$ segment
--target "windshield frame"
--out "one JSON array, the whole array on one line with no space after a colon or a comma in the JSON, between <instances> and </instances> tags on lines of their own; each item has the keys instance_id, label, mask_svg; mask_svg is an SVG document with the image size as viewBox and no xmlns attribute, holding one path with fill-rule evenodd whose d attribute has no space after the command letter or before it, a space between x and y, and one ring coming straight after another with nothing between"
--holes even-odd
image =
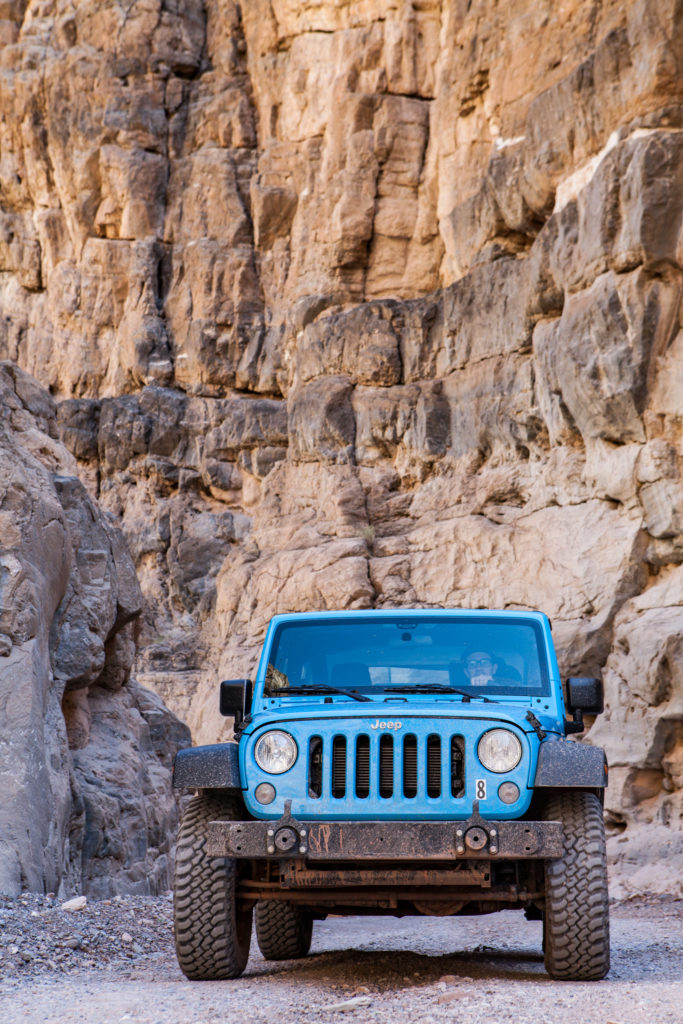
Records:
<instances>
[{"instance_id":1,"label":"windshield frame","mask_svg":"<svg viewBox=\"0 0 683 1024\"><path fill-rule=\"evenodd\" d=\"M266 636L256 680L256 687L260 696L269 703L283 699L301 701L309 695L290 693L284 688L278 693L272 688L265 694L266 672L271 658L277 655L277 649L282 629L292 625L308 628L338 624L392 622L401 628L401 622L423 622L431 620L440 624L494 626L524 626L533 630L538 658L540 685L533 688L527 685L497 685L492 681L487 686L475 687L466 683L464 688L470 699L486 696L501 702L540 701L547 702L553 698L559 678L547 617L539 612L498 610L440 609L417 609L400 608L346 612L305 613L277 616L272 620ZM344 688L381 699L398 697L397 684L390 680L387 684L348 685ZM443 695L436 693L431 695L432 699L455 698L459 702L465 698L447 692L445 688ZM425 698L425 694L411 693L407 684L404 693L406 697Z\"/></svg>"}]
</instances>

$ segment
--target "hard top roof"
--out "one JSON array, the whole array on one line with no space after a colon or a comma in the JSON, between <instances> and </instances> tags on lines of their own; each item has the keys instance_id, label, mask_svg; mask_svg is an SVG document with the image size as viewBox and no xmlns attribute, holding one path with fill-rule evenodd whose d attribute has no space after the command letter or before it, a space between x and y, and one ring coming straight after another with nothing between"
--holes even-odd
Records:
<instances>
[{"instance_id":1,"label":"hard top roof","mask_svg":"<svg viewBox=\"0 0 683 1024\"><path fill-rule=\"evenodd\" d=\"M322 621L335 619L386 618L406 617L415 618L460 618L465 619L488 618L493 616L497 618L526 619L536 621L547 621L546 615L540 611L500 609L430 608L398 607L400 608L364 609L287 613L274 616L271 620L271 625L278 625L282 623L313 621Z\"/></svg>"}]
</instances>

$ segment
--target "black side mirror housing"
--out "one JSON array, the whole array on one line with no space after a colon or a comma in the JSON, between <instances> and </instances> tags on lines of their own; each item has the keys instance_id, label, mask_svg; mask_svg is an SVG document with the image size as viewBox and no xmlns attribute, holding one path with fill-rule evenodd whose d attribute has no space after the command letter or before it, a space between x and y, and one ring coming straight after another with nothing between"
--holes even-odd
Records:
<instances>
[{"instance_id":1,"label":"black side mirror housing","mask_svg":"<svg viewBox=\"0 0 683 1024\"><path fill-rule=\"evenodd\" d=\"M600 679L589 677L576 677L567 679L567 708L572 712L579 710L591 714L598 714L604 710L603 684Z\"/></svg>"},{"instance_id":2,"label":"black side mirror housing","mask_svg":"<svg viewBox=\"0 0 683 1024\"><path fill-rule=\"evenodd\" d=\"M222 681L220 685L219 707L221 716L234 718L237 727L250 712L253 693L253 684L251 680L245 679Z\"/></svg>"},{"instance_id":3,"label":"black side mirror housing","mask_svg":"<svg viewBox=\"0 0 683 1024\"><path fill-rule=\"evenodd\" d=\"M573 713L573 721L565 723L566 735L584 732L583 713L598 714L604 710L604 696L602 680L591 677L572 677L567 680L566 691L566 701L568 710Z\"/></svg>"}]
</instances>

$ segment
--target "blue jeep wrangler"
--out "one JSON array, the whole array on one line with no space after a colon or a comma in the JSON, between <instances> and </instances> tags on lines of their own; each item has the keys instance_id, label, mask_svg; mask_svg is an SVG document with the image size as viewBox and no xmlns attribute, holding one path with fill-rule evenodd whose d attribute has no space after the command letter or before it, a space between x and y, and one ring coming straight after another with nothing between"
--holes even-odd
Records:
<instances>
[{"instance_id":1,"label":"blue jeep wrangler","mask_svg":"<svg viewBox=\"0 0 683 1024\"><path fill-rule=\"evenodd\" d=\"M176 756L174 786L196 792L184 814L177 845L175 884L175 938L179 964L189 979L234 979L246 968L254 917L258 945L268 960L304 957L310 949L313 921L329 914L471 915L518 907L531 919L542 919L546 970L556 979L603 979L609 968L609 919L602 798L607 781L604 751L566 739L583 728L582 714L602 711L601 681L577 677L567 681L568 720L548 619L539 612L403 609L277 616L270 623L255 681L241 680L221 683L220 710L235 719L235 742L185 749Z\"/></svg>"}]
</instances>

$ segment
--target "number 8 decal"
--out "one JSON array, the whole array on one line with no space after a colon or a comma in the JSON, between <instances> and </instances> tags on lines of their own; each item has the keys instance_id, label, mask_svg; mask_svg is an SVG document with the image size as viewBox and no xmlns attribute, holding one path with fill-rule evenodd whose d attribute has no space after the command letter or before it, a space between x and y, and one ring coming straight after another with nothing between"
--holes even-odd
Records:
<instances>
[{"instance_id":1,"label":"number 8 decal","mask_svg":"<svg viewBox=\"0 0 683 1024\"><path fill-rule=\"evenodd\" d=\"M476 779L476 800L486 800L486 792L487 788L485 779Z\"/></svg>"}]
</instances>

